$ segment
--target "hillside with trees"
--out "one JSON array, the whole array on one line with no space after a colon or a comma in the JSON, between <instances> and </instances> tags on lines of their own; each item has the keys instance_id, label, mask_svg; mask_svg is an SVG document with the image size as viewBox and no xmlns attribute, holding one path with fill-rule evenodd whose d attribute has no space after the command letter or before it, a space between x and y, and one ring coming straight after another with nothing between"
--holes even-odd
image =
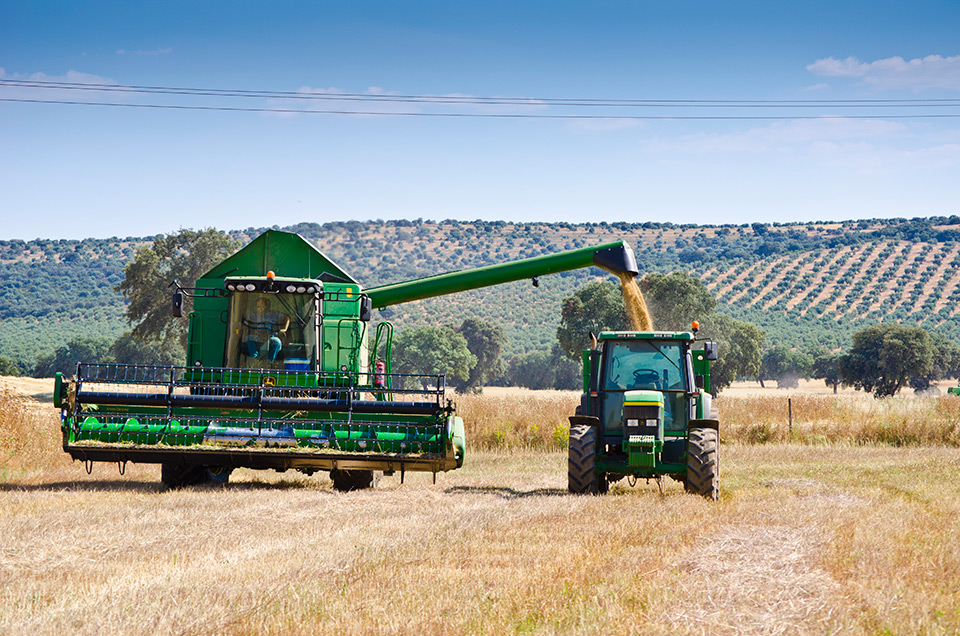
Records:
<instances>
[{"instance_id":1,"label":"hillside with trees","mask_svg":"<svg viewBox=\"0 0 960 636\"><path fill-rule=\"evenodd\" d=\"M642 275L682 271L700 279L716 300L716 312L757 326L766 333L766 346L829 351L849 347L853 333L873 323L892 322L921 327L948 339L960 339L958 308L960 297L960 216L927 218L804 223L700 226L663 223L526 223L405 220L358 222L304 223L282 229L298 232L368 287L594 245L622 239L634 247ZM128 307L118 291L124 268L138 247L152 243L155 237L112 239L0 241L0 356L10 359L24 372L32 371L38 360L77 337L113 340L130 327L123 318ZM550 355L557 343L561 301L589 282L615 279L593 268L540 277L537 288L525 281L389 307L374 317L392 320L400 330L427 325L460 326L466 318L476 318L504 328L503 357L508 368L526 354ZM228 232L231 238L244 245L265 227Z\"/></svg>"}]
</instances>

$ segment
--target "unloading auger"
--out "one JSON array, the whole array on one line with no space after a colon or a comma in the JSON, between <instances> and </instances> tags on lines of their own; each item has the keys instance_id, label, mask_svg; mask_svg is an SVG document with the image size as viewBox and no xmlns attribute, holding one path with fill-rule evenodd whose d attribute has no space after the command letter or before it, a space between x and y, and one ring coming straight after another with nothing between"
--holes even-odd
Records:
<instances>
[{"instance_id":1,"label":"unloading auger","mask_svg":"<svg viewBox=\"0 0 960 636\"><path fill-rule=\"evenodd\" d=\"M391 360L393 325L382 320L370 335L371 309L595 265L615 274L638 273L634 252L623 241L367 289L299 235L270 229L198 279L194 288L175 287L173 314L180 317L185 294L194 300L189 316L186 364L181 367L80 363L72 380L57 374L53 402L61 410L63 449L91 469L93 462L116 462L122 469L127 462L161 464L161 481L170 488L210 481L225 484L234 468L297 470L307 474L328 470L337 490L368 488L383 474L411 471L438 473L462 467L466 448L463 422L446 396L444 375L393 374Z\"/></svg>"}]
</instances>

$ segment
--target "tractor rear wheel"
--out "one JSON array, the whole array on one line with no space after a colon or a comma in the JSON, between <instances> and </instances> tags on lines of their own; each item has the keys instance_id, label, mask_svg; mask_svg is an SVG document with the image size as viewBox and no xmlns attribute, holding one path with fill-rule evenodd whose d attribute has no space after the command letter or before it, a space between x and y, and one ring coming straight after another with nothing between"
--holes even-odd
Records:
<instances>
[{"instance_id":1,"label":"tractor rear wheel","mask_svg":"<svg viewBox=\"0 0 960 636\"><path fill-rule=\"evenodd\" d=\"M382 471L353 470L344 470L334 469L330 471L330 477L333 482L334 489L342 492L366 489L376 487L382 476Z\"/></svg>"},{"instance_id":2,"label":"tractor rear wheel","mask_svg":"<svg viewBox=\"0 0 960 636\"><path fill-rule=\"evenodd\" d=\"M207 476L207 469L202 466L191 465L179 463L161 463L161 481L167 488L174 489L178 489L187 486L196 485L203 482Z\"/></svg>"},{"instance_id":3,"label":"tractor rear wheel","mask_svg":"<svg viewBox=\"0 0 960 636\"><path fill-rule=\"evenodd\" d=\"M717 500L719 495L718 435L716 429L704 428L691 428L688 433L687 458L687 473L685 483L686 490L713 500Z\"/></svg>"},{"instance_id":4,"label":"tractor rear wheel","mask_svg":"<svg viewBox=\"0 0 960 636\"><path fill-rule=\"evenodd\" d=\"M574 494L587 494L594 495L601 494L606 491L606 478L596 473L597 435L596 427L582 425L574 425L570 430L568 456L568 490Z\"/></svg>"}]
</instances>

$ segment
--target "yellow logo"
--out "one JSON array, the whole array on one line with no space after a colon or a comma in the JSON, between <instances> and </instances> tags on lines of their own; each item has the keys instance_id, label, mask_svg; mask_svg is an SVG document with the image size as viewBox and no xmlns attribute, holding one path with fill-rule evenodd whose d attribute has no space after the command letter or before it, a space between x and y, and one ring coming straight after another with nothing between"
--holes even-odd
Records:
<instances>
[{"instance_id":1,"label":"yellow logo","mask_svg":"<svg viewBox=\"0 0 960 636\"><path fill-rule=\"evenodd\" d=\"M274 386L276 383L276 379L275 377L267 376L269 377L265 377L263 381L264 385L270 386Z\"/></svg>"}]
</instances>

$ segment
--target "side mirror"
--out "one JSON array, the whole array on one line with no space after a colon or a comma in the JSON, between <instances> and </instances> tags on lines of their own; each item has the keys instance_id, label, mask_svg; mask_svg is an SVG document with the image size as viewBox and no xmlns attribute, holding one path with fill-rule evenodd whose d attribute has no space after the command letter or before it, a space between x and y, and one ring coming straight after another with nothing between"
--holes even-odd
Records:
<instances>
[{"instance_id":1,"label":"side mirror","mask_svg":"<svg viewBox=\"0 0 960 636\"><path fill-rule=\"evenodd\" d=\"M175 317L182 317L183 295L180 291L173 293L172 300L172 315Z\"/></svg>"},{"instance_id":2,"label":"side mirror","mask_svg":"<svg viewBox=\"0 0 960 636\"><path fill-rule=\"evenodd\" d=\"M706 360L715 361L718 359L718 350L717 343L712 341L708 341L704 343L704 352Z\"/></svg>"},{"instance_id":3,"label":"side mirror","mask_svg":"<svg viewBox=\"0 0 960 636\"><path fill-rule=\"evenodd\" d=\"M372 300L367 296L363 296L360 301L359 314L359 320L366 322L370 321L372 314Z\"/></svg>"}]
</instances>

